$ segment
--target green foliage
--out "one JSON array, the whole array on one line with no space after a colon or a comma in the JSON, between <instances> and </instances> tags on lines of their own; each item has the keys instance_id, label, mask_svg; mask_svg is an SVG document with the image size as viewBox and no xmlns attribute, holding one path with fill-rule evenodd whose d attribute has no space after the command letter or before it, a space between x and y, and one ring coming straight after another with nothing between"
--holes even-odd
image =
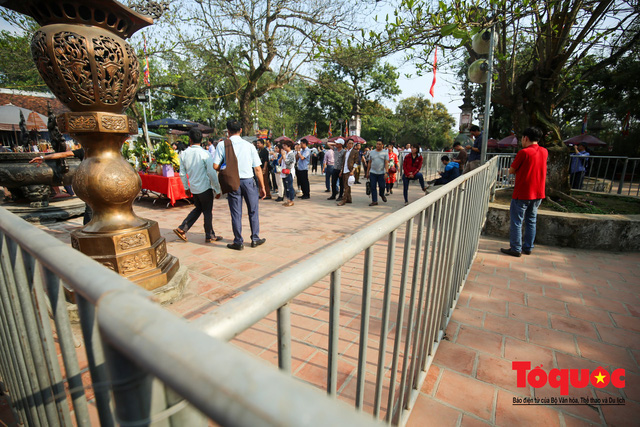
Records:
<instances>
[{"instance_id":1,"label":"green foliage","mask_svg":"<svg viewBox=\"0 0 640 427\"><path fill-rule=\"evenodd\" d=\"M171 164L175 169L179 168L179 160L178 155L166 141L162 141L157 145L153 155L157 164L163 165L167 165Z\"/></svg>"},{"instance_id":2,"label":"green foliage","mask_svg":"<svg viewBox=\"0 0 640 427\"><path fill-rule=\"evenodd\" d=\"M26 34L21 35L7 31L0 31L0 86L13 89L30 90L45 90L46 86L40 76L35 66L31 56L30 47L30 34Z\"/></svg>"},{"instance_id":3,"label":"green foliage","mask_svg":"<svg viewBox=\"0 0 640 427\"><path fill-rule=\"evenodd\" d=\"M396 139L400 145L405 145L409 143L418 143L424 147L428 147L432 149L437 149L452 145L453 137L451 133L451 129L455 122L454 118L449 115L444 105L440 103L433 104L421 95L401 100L396 109L396 116L400 123Z\"/></svg>"}]
</instances>

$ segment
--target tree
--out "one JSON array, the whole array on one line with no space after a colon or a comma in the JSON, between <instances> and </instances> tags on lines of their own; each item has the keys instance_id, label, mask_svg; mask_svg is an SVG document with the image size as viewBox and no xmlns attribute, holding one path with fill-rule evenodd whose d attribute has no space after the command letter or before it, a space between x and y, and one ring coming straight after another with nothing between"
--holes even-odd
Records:
<instances>
[{"instance_id":1,"label":"tree","mask_svg":"<svg viewBox=\"0 0 640 427\"><path fill-rule=\"evenodd\" d=\"M371 99L379 101L383 98L390 98L401 93L397 81L399 74L394 66L386 63L382 64L380 57L370 50L350 46L346 47L340 46L331 51L330 56L320 73L323 79L345 82L349 86L352 109L349 113L358 113L363 102Z\"/></svg>"},{"instance_id":2,"label":"tree","mask_svg":"<svg viewBox=\"0 0 640 427\"><path fill-rule=\"evenodd\" d=\"M195 0L183 2L178 13L184 25L174 25L169 31L175 32L183 50L200 51L201 67L216 67L234 88L239 115L245 129L251 129L253 102L271 91L284 87L302 72L304 64L318 53L317 46L337 37L341 33L350 32L356 17L353 3L345 0L320 0L312 2L303 2L292 0Z\"/></svg>"},{"instance_id":3,"label":"tree","mask_svg":"<svg viewBox=\"0 0 640 427\"><path fill-rule=\"evenodd\" d=\"M399 128L397 132L396 141L403 146L410 143L417 143L424 147L434 148L443 148L452 144L453 137L451 130L455 123L455 119L450 116L445 106L441 103L432 104L430 100L426 99L423 95L401 99L396 109L396 118L399 123Z\"/></svg>"},{"instance_id":4,"label":"tree","mask_svg":"<svg viewBox=\"0 0 640 427\"><path fill-rule=\"evenodd\" d=\"M30 48L30 38L38 26L34 20L16 12L10 11L3 8L0 11L0 17L10 23L15 30L10 32L5 30L0 31L0 86L19 89L33 90L37 88L41 89L46 87L38 72L32 59Z\"/></svg>"},{"instance_id":5,"label":"tree","mask_svg":"<svg viewBox=\"0 0 640 427\"><path fill-rule=\"evenodd\" d=\"M389 44L419 49L415 57L425 57L436 45L456 50L462 46L471 54L470 38L482 28L494 28L497 42L496 57L497 80L491 101L508 108L516 132L530 126L537 126L543 129L546 139L545 144L550 150L550 163L547 185L550 194L568 190L568 152L561 142L560 129L553 111L561 106L578 81L624 58L632 47L637 46L640 36L637 30L639 18L637 1L616 1L544 0L540 1L522 0L517 1L493 0L474 2L456 0L447 6L443 1L433 6L428 1L406 1L398 8L398 19L387 23ZM600 52L599 61L579 75L571 73L592 52ZM378 47L385 44L376 40Z\"/></svg>"}]
</instances>

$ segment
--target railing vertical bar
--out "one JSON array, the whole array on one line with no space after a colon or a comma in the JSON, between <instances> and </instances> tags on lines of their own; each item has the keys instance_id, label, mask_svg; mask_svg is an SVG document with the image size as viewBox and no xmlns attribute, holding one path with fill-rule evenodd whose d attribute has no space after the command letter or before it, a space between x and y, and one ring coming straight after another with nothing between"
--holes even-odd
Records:
<instances>
[{"instance_id":1,"label":"railing vertical bar","mask_svg":"<svg viewBox=\"0 0 640 427\"><path fill-rule=\"evenodd\" d=\"M421 370L421 365L420 361L422 356L423 350L422 346L424 333L424 318L427 312L427 303L425 294L427 291L426 285L427 279L427 268L429 257L429 250L431 238L431 232L432 226L431 222L432 216L432 210L430 206L428 209L428 222L424 236L425 241L424 246L421 266L420 281L420 289L417 304L417 312L415 318L415 322L414 345L412 363L412 371L410 376L409 389L417 387L419 374ZM423 215L427 216L427 211L423 211Z\"/></svg>"},{"instance_id":2,"label":"railing vertical bar","mask_svg":"<svg viewBox=\"0 0 640 427\"><path fill-rule=\"evenodd\" d=\"M9 310L10 302L7 295L8 282L7 275L12 275L12 268L9 263L9 271L5 267L5 263L2 263L2 273L0 273L0 303L0 326L2 334L0 338L1 351L4 357L3 366L6 370L3 374L3 378L9 381L11 394L15 399L15 403L23 423L28 423L31 419L31 411L26 398L27 394L23 382L21 379L17 352L21 351L21 347L18 342L14 341L12 338L14 330L11 326L13 319ZM0 248L4 259L4 248L6 245L4 234L0 234Z\"/></svg>"},{"instance_id":3,"label":"railing vertical bar","mask_svg":"<svg viewBox=\"0 0 640 427\"><path fill-rule=\"evenodd\" d=\"M96 310L94 306L82 296L76 293L76 300L83 338L85 346L89 370L101 427L110 426L114 426L114 420L110 402L109 378L107 374L104 354L96 317Z\"/></svg>"},{"instance_id":4,"label":"railing vertical bar","mask_svg":"<svg viewBox=\"0 0 640 427\"><path fill-rule=\"evenodd\" d=\"M599 179L599 174L602 164L603 163L601 158L598 158L598 165L595 178L595 184L594 190L596 186L597 187ZM593 169L592 167L591 169Z\"/></svg>"},{"instance_id":5,"label":"railing vertical bar","mask_svg":"<svg viewBox=\"0 0 640 427\"><path fill-rule=\"evenodd\" d=\"M628 159L627 157L624 161L621 175L619 185L617 190L617 194L622 194L627 169L628 165Z\"/></svg>"},{"instance_id":6,"label":"railing vertical bar","mask_svg":"<svg viewBox=\"0 0 640 427\"><path fill-rule=\"evenodd\" d=\"M457 257L458 247L460 239L460 233L462 217L462 206L464 202L464 196L466 183L462 183L458 189L456 197L454 226L452 244L453 246L451 251L450 266L448 274L451 285L450 304L447 316L450 317L453 307L453 302L457 299L458 287L458 282L453 280L458 278L454 268Z\"/></svg>"},{"instance_id":7,"label":"railing vertical bar","mask_svg":"<svg viewBox=\"0 0 640 427\"><path fill-rule=\"evenodd\" d=\"M369 329L369 321L371 298L371 287L373 264L374 255L372 246L365 250L363 278L362 304L361 309L361 318L357 375L357 384L355 405L360 411L362 409L366 376L367 352Z\"/></svg>"},{"instance_id":8,"label":"railing vertical bar","mask_svg":"<svg viewBox=\"0 0 640 427\"><path fill-rule=\"evenodd\" d=\"M395 395L396 380L398 368L399 353L401 342L404 314L406 287L408 279L408 265L411 249L411 238L413 231L414 218L411 218L407 223L405 232L402 269L398 301L398 309L396 325L396 331L394 343L394 349L392 363L388 402L388 407L385 421L390 425L395 415L396 406L394 401Z\"/></svg>"},{"instance_id":9,"label":"railing vertical bar","mask_svg":"<svg viewBox=\"0 0 640 427\"><path fill-rule=\"evenodd\" d=\"M416 243L414 253L414 260L411 284L411 293L409 305L409 312L407 320L407 331L405 341L404 357L402 371L401 382L398 399L400 403L400 408L399 415L403 408L407 409L408 401L406 398L410 396L411 378L407 378L412 374L412 366L414 361L412 352L415 353L415 348L411 349L414 333L414 318L416 310L416 300L418 285L418 279L419 273L424 229L425 215L424 209L420 214L416 239Z\"/></svg>"},{"instance_id":10,"label":"railing vertical bar","mask_svg":"<svg viewBox=\"0 0 640 427\"><path fill-rule=\"evenodd\" d=\"M51 305L62 355L67 380L69 387L69 391L73 405L76 422L80 426L90 425L90 419L79 366L75 349L74 340L69 321L63 287L59 278L51 271L43 267L44 280Z\"/></svg>"},{"instance_id":11,"label":"railing vertical bar","mask_svg":"<svg viewBox=\"0 0 640 427\"><path fill-rule=\"evenodd\" d=\"M289 302L281 306L277 311L278 348L278 364L280 369L288 373L291 373L291 303Z\"/></svg>"},{"instance_id":12,"label":"railing vertical bar","mask_svg":"<svg viewBox=\"0 0 640 427\"><path fill-rule=\"evenodd\" d=\"M16 286L16 290L20 303L28 340L32 355L36 374L38 375L38 381L40 388L39 392L42 396L45 411L49 425L60 425L61 421L59 416L54 399L51 375L42 343L43 338L40 334L40 328L37 321L36 310L32 299L33 295L30 291L33 286L33 257L16 245L14 249L13 257L14 263L14 272L16 280L16 285L24 284L20 286Z\"/></svg>"},{"instance_id":13,"label":"railing vertical bar","mask_svg":"<svg viewBox=\"0 0 640 427\"><path fill-rule=\"evenodd\" d=\"M433 329L435 318L435 308L437 304L437 299L438 295L436 285L437 272L436 267L437 258L440 240L443 238L443 234L440 225L442 214L442 199L437 202L435 213L435 216L433 228L433 238L429 271L429 288L432 289L432 296L429 311L427 330L427 339L426 337L427 346L426 355L430 355L433 348Z\"/></svg>"},{"instance_id":14,"label":"railing vertical bar","mask_svg":"<svg viewBox=\"0 0 640 427\"><path fill-rule=\"evenodd\" d=\"M340 268L331 273L330 284L330 315L329 328L328 357L328 370L327 393L332 396L336 396L337 390L337 370L338 356L339 334L340 305L341 271Z\"/></svg>"},{"instance_id":15,"label":"railing vertical bar","mask_svg":"<svg viewBox=\"0 0 640 427\"><path fill-rule=\"evenodd\" d=\"M611 159L607 159L603 181L603 183L607 184L606 183L607 178L608 180L608 176L607 176L610 163ZM612 192L611 191L611 186L609 186L609 191L605 191L608 193ZM612 181L613 184L613 178L611 181ZM614 171L615 173L615 168Z\"/></svg>"},{"instance_id":16,"label":"railing vertical bar","mask_svg":"<svg viewBox=\"0 0 640 427\"><path fill-rule=\"evenodd\" d=\"M33 357L33 353L24 320L23 312L17 290L16 282L21 275L16 269L20 267L16 262L15 258L15 254L19 249L16 243L11 240L7 240L6 248L7 252L3 254L3 268L6 268L5 263L10 264L14 267L11 270L13 275L9 277L7 291L8 289L10 305L8 312L12 314L16 336L14 340L14 345L20 345L16 352L20 360L22 381L26 382L26 391L30 406L33 406L35 414L33 421L38 425L48 425L48 419L45 411L43 398L40 387Z\"/></svg>"},{"instance_id":17,"label":"railing vertical bar","mask_svg":"<svg viewBox=\"0 0 640 427\"><path fill-rule=\"evenodd\" d=\"M425 369L424 361L428 350L429 320L431 315L433 302L433 269L432 271L435 250L433 242L437 238L434 223L435 209L432 205L429 209L429 216L427 230L427 240L425 244L425 257L423 263L429 267L424 269L425 275L423 280L426 284L426 294L424 304L424 311L421 328L419 346L420 352L418 358L418 363L419 369L416 370L416 375L414 381L416 381L415 385L417 388L417 380L419 377L419 372Z\"/></svg>"},{"instance_id":18,"label":"railing vertical bar","mask_svg":"<svg viewBox=\"0 0 640 427\"><path fill-rule=\"evenodd\" d=\"M443 270L442 266L445 253L445 246L447 241L445 227L444 225L447 219L444 215L441 216L439 225L443 231L441 232L442 238L440 239L435 268L436 272L436 281L435 279L436 293L434 315L434 321L431 333L431 341L432 345L439 340L440 321L441 309L443 304L444 290L444 283L442 271ZM449 213L449 198L443 198L442 201L444 213Z\"/></svg>"},{"instance_id":19,"label":"railing vertical bar","mask_svg":"<svg viewBox=\"0 0 640 427\"><path fill-rule=\"evenodd\" d=\"M378 358L378 362L374 403L374 415L376 419L380 419L380 412L384 375L387 341L389 333L389 317L391 298L391 290L393 283L393 278L395 259L396 235L398 231L394 230L389 234L388 241L386 266L384 295L380 337L380 342Z\"/></svg>"},{"instance_id":20,"label":"railing vertical bar","mask_svg":"<svg viewBox=\"0 0 640 427\"><path fill-rule=\"evenodd\" d=\"M52 384L51 385L54 400L60 421L62 425L71 425L71 419L66 392L64 388L62 375L55 346L51 324L47 310L48 306L44 292L42 276L43 272L39 261L29 256L29 281L32 285L32 298L38 314L38 324L40 331L41 343Z\"/></svg>"},{"instance_id":21,"label":"railing vertical bar","mask_svg":"<svg viewBox=\"0 0 640 427\"><path fill-rule=\"evenodd\" d=\"M435 329L436 334L434 338L435 343L439 341L439 334L441 330L442 318L442 314L447 303L448 288L445 274L448 254L449 238L446 237L441 240L441 245L442 245L436 268L438 271L438 281L437 281L440 294L437 300L438 304L437 309L437 315L435 319ZM452 214L450 214L452 201L450 194L446 197L444 202L446 207L445 212L448 214L442 219L443 223L442 227L444 236L450 236L449 231L449 226Z\"/></svg>"}]
</instances>

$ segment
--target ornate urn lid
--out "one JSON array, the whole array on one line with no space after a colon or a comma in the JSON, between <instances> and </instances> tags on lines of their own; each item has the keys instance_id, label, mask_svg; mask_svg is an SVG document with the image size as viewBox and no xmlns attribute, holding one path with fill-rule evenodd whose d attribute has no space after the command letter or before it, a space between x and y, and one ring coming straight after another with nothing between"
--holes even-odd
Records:
<instances>
[{"instance_id":1,"label":"ornate urn lid","mask_svg":"<svg viewBox=\"0 0 640 427\"><path fill-rule=\"evenodd\" d=\"M42 26L52 24L80 24L100 27L125 39L129 37L140 29L153 24L153 19L149 16L143 15L127 7L115 0L0 0L0 5L32 17Z\"/></svg>"}]
</instances>

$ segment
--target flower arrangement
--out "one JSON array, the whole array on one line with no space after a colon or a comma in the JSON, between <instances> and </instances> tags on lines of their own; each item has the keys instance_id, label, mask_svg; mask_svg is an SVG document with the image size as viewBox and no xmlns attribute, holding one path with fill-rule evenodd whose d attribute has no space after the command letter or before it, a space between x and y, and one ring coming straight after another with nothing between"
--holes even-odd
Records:
<instances>
[{"instance_id":1,"label":"flower arrangement","mask_svg":"<svg viewBox=\"0 0 640 427\"><path fill-rule=\"evenodd\" d=\"M133 148L129 150L137 160L139 166L139 170L146 172L149 168L149 151L143 138L138 138L134 141Z\"/></svg>"},{"instance_id":2,"label":"flower arrangement","mask_svg":"<svg viewBox=\"0 0 640 427\"><path fill-rule=\"evenodd\" d=\"M121 153L125 160L130 164L131 164L135 171L136 163L136 157L130 147L129 142L125 142L122 147Z\"/></svg>"},{"instance_id":3,"label":"flower arrangement","mask_svg":"<svg viewBox=\"0 0 640 427\"><path fill-rule=\"evenodd\" d=\"M162 141L157 147L153 154L158 165L172 165L175 171L179 170L179 159L178 155L171 147L166 141Z\"/></svg>"}]
</instances>

